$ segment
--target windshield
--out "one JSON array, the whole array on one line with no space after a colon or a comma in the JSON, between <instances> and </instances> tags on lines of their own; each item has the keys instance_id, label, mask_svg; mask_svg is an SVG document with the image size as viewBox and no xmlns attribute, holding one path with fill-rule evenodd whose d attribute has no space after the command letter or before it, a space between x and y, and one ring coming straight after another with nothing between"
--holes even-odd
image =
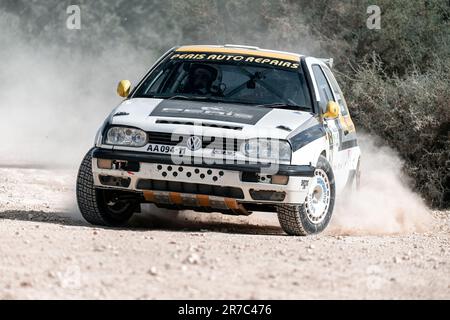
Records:
<instances>
[{"instance_id":1,"label":"windshield","mask_svg":"<svg viewBox=\"0 0 450 320\"><path fill-rule=\"evenodd\" d=\"M304 75L298 63L287 61L245 56L208 54L174 54L153 71L138 88L133 97L149 97L169 99L209 100L222 102L264 105L276 107L289 106L297 106L311 110L311 100Z\"/></svg>"}]
</instances>

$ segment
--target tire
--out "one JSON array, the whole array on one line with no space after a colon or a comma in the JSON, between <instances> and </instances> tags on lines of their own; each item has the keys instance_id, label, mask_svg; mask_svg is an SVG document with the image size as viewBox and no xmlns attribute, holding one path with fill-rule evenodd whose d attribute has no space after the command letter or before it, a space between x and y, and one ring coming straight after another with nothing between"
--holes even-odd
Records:
<instances>
[{"instance_id":1,"label":"tire","mask_svg":"<svg viewBox=\"0 0 450 320\"><path fill-rule=\"evenodd\" d=\"M281 205L277 207L277 211L278 219L282 228L288 235L305 236L322 232L327 226L331 218L333 211L335 199L335 188L334 177L332 169L325 157L320 156L315 172L316 184L310 184L308 194L303 204L299 205ZM315 213L313 206L318 193L321 201L315 201L319 203L318 208L324 207L319 213Z\"/></svg>"},{"instance_id":2,"label":"tire","mask_svg":"<svg viewBox=\"0 0 450 320\"><path fill-rule=\"evenodd\" d=\"M94 185L92 169L92 148L84 158L80 166L77 178L76 192L78 207L84 219L91 224L101 226L118 227L123 226L127 226L130 219L139 205L139 201L125 200L118 200L111 205L112 199L118 199L118 196L124 192L110 190L96 189Z\"/></svg>"}]
</instances>

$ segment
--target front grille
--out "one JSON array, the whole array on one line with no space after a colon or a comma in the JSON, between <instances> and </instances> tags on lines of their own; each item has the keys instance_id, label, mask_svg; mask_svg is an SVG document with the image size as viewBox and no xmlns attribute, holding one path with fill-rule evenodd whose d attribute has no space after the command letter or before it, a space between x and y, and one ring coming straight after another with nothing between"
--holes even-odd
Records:
<instances>
[{"instance_id":1,"label":"front grille","mask_svg":"<svg viewBox=\"0 0 450 320\"><path fill-rule=\"evenodd\" d=\"M207 136L202 136L202 148L213 148L230 151L238 151L243 140L232 138L213 137ZM148 132L149 137L148 142L152 144L159 144L175 146L175 145L186 146L186 141L192 135L182 135L169 133L157 132Z\"/></svg>"},{"instance_id":2,"label":"front grille","mask_svg":"<svg viewBox=\"0 0 450 320\"><path fill-rule=\"evenodd\" d=\"M174 192L194 194L199 194L231 198L239 199L243 199L244 195L242 189L234 187L228 187L204 184L179 182L160 180L140 179L137 185L137 189L144 190L159 191Z\"/></svg>"}]
</instances>

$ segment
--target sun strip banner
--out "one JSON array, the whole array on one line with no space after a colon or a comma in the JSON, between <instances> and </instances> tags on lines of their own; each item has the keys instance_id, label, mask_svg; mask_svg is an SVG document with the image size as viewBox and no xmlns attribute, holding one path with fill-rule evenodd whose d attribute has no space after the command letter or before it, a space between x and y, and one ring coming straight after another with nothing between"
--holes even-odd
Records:
<instances>
[{"instance_id":1,"label":"sun strip banner","mask_svg":"<svg viewBox=\"0 0 450 320\"><path fill-rule=\"evenodd\" d=\"M170 60L200 61L203 62L231 62L239 63L256 64L269 66L273 66L290 69L299 69L299 63L297 62L290 61L265 57L246 55L232 54L210 53L174 53L170 58Z\"/></svg>"}]
</instances>

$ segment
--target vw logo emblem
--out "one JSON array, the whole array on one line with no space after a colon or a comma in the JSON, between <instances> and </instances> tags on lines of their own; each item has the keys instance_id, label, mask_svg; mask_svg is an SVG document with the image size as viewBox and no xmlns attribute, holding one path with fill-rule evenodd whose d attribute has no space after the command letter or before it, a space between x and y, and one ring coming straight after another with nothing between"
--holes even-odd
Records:
<instances>
[{"instance_id":1,"label":"vw logo emblem","mask_svg":"<svg viewBox=\"0 0 450 320\"><path fill-rule=\"evenodd\" d=\"M194 151L199 150L202 146L202 141L199 137L195 136L190 136L192 137L189 137L186 143L187 148L192 151Z\"/></svg>"}]
</instances>

